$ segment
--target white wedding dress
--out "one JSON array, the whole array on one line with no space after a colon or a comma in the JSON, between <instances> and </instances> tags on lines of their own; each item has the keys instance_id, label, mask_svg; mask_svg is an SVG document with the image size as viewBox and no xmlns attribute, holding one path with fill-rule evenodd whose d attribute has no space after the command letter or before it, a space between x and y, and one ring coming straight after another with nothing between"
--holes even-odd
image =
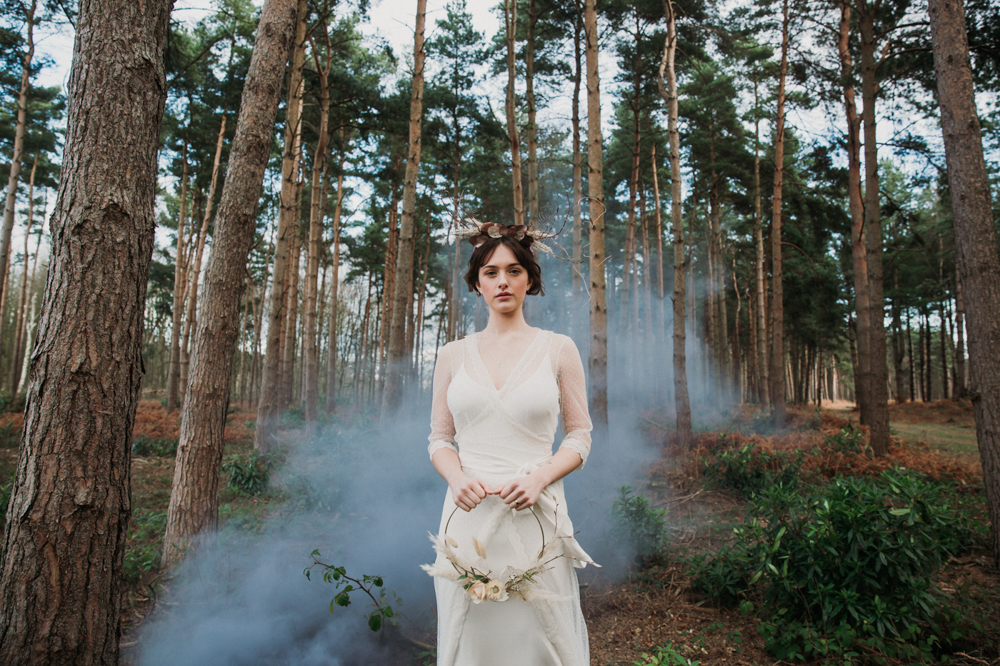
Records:
<instances>
[{"instance_id":1,"label":"white wedding dress","mask_svg":"<svg viewBox=\"0 0 1000 666\"><path fill-rule=\"evenodd\" d=\"M574 538L561 479L547 487L532 510L512 511L495 495L488 496L473 512L457 511L450 490L445 497L439 535L444 533L458 541L460 550L474 560L473 537L485 548L487 570L498 573L508 566L524 570L535 560L543 544L558 536L556 553L564 555L546 565L551 568L533 579L531 601L514 598L501 602L472 603L469 595L454 581L435 578L438 617L437 662L439 666L587 666L590 662L586 624L581 612L576 571L591 561ZM550 459L559 416L563 416L565 436L559 446L575 450L585 463L591 444L584 371L578 350L569 337L539 330L499 390L494 384L479 354L479 334L448 344L440 351L435 371L429 453L446 446L458 452L465 472L495 488L507 481L529 473Z\"/></svg>"}]
</instances>

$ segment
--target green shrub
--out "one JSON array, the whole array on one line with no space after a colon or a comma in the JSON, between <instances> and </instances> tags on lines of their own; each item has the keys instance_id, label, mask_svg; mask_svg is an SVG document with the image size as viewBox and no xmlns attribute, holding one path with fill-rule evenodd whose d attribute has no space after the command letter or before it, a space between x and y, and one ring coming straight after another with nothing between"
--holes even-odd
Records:
<instances>
[{"instance_id":1,"label":"green shrub","mask_svg":"<svg viewBox=\"0 0 1000 666\"><path fill-rule=\"evenodd\" d=\"M702 662L689 660L683 653L684 645L679 645L676 649L672 642L668 641L666 644L654 647L650 652L643 652L640 656L642 661L632 661L633 666L699 666Z\"/></svg>"},{"instance_id":2,"label":"green shrub","mask_svg":"<svg viewBox=\"0 0 1000 666\"><path fill-rule=\"evenodd\" d=\"M22 433L20 428L15 427L13 423L9 423L3 426L0 426L0 448L19 448Z\"/></svg>"},{"instance_id":3,"label":"green shrub","mask_svg":"<svg viewBox=\"0 0 1000 666\"><path fill-rule=\"evenodd\" d=\"M850 423L837 434L824 437L823 445L838 453L851 454L857 454L870 452L870 448L864 437L864 432L859 428Z\"/></svg>"},{"instance_id":4,"label":"green shrub","mask_svg":"<svg viewBox=\"0 0 1000 666\"><path fill-rule=\"evenodd\" d=\"M153 439L141 434L140 436L134 439L131 450L133 455L142 456L175 457L178 444L178 438L173 438Z\"/></svg>"},{"instance_id":5,"label":"green shrub","mask_svg":"<svg viewBox=\"0 0 1000 666\"><path fill-rule=\"evenodd\" d=\"M778 451L767 451L754 444L748 444L738 448L728 448L717 451L713 460L704 459L704 473L715 487L734 490L748 496L777 484L789 486L798 484L804 457L804 450L793 453Z\"/></svg>"},{"instance_id":6,"label":"green shrub","mask_svg":"<svg viewBox=\"0 0 1000 666\"><path fill-rule=\"evenodd\" d=\"M129 542L126 546L123 567L123 577L126 582L137 582L144 574L159 568L162 549L162 539L165 529L167 517L167 511L140 511L134 512L129 528Z\"/></svg>"},{"instance_id":7,"label":"green shrub","mask_svg":"<svg viewBox=\"0 0 1000 666\"><path fill-rule=\"evenodd\" d=\"M0 412L9 413L20 413L24 412L25 406L25 394L12 394L8 391L0 391Z\"/></svg>"},{"instance_id":8,"label":"green shrub","mask_svg":"<svg viewBox=\"0 0 1000 666\"><path fill-rule=\"evenodd\" d=\"M782 484L763 490L753 498L744 525L736 530L736 542L712 558L693 561L694 587L724 603L733 603L759 581L762 591L766 647L779 659L801 659L834 656L847 657L850 647L860 644L889 656L918 657L930 651L941 638L934 617L940 607L940 594L933 590L931 578L950 555L959 551L970 530L964 518L947 504L948 488L912 472L893 468L878 477L838 478L806 495Z\"/></svg>"},{"instance_id":9,"label":"green shrub","mask_svg":"<svg viewBox=\"0 0 1000 666\"><path fill-rule=\"evenodd\" d=\"M613 515L614 521L613 532L615 537L629 545L640 562L654 556L666 546L668 535L665 523L665 509L652 509L647 498L634 494L632 487L624 486L619 489L620 496L613 502Z\"/></svg>"},{"instance_id":10,"label":"green shrub","mask_svg":"<svg viewBox=\"0 0 1000 666\"><path fill-rule=\"evenodd\" d=\"M270 479L270 474L274 467L273 459L267 455L259 456L254 453L250 453L245 460L235 455L222 464L222 470L230 476L228 486L246 494L255 495L267 490Z\"/></svg>"}]
</instances>

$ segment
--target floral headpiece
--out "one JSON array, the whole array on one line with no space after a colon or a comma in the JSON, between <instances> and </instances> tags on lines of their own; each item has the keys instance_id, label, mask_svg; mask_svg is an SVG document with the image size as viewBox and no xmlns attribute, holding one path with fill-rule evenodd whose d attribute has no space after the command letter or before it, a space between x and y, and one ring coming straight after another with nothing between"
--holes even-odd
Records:
<instances>
[{"instance_id":1,"label":"floral headpiece","mask_svg":"<svg viewBox=\"0 0 1000 666\"><path fill-rule=\"evenodd\" d=\"M457 231L457 236L467 238L474 247L478 248L490 238L498 238L505 236L518 241L530 249L537 248L541 251L554 255L552 249L542 242L542 239L548 239L557 237L558 233L549 232L538 228L526 225L506 225L490 222L482 222L470 217L461 222Z\"/></svg>"}]
</instances>

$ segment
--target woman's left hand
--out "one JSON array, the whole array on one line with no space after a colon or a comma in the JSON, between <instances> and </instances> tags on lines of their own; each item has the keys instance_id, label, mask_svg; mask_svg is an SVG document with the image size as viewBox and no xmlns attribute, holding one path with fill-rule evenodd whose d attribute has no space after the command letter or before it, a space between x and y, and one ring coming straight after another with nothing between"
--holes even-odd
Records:
<instances>
[{"instance_id":1,"label":"woman's left hand","mask_svg":"<svg viewBox=\"0 0 1000 666\"><path fill-rule=\"evenodd\" d=\"M516 478L506 482L498 488L496 492L509 507L518 510L528 509L537 502L543 490L548 484L540 475L530 474L526 476Z\"/></svg>"}]
</instances>

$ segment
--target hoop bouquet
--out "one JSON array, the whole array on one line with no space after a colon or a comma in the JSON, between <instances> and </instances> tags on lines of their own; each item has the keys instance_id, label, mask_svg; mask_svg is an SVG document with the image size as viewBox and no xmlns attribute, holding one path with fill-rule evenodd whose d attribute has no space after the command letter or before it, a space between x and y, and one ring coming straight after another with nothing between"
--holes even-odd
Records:
<instances>
[{"instance_id":1,"label":"hoop bouquet","mask_svg":"<svg viewBox=\"0 0 1000 666\"><path fill-rule=\"evenodd\" d=\"M460 549L458 541L446 533L456 508L449 517L444 529L438 536L429 535L435 550L441 557L433 564L421 566L431 576L453 581L461 585L475 604L485 601L503 602L513 597L528 601L546 597L546 593L535 588L536 578L550 568L549 563L566 556L561 552L556 553L560 540L566 538L558 536L558 530L551 540L545 541L544 529L533 508L531 512L538 523L543 544L534 560L524 569L508 566L495 575L485 567L487 552L477 538L472 538L472 548L482 563L469 561Z\"/></svg>"}]
</instances>

